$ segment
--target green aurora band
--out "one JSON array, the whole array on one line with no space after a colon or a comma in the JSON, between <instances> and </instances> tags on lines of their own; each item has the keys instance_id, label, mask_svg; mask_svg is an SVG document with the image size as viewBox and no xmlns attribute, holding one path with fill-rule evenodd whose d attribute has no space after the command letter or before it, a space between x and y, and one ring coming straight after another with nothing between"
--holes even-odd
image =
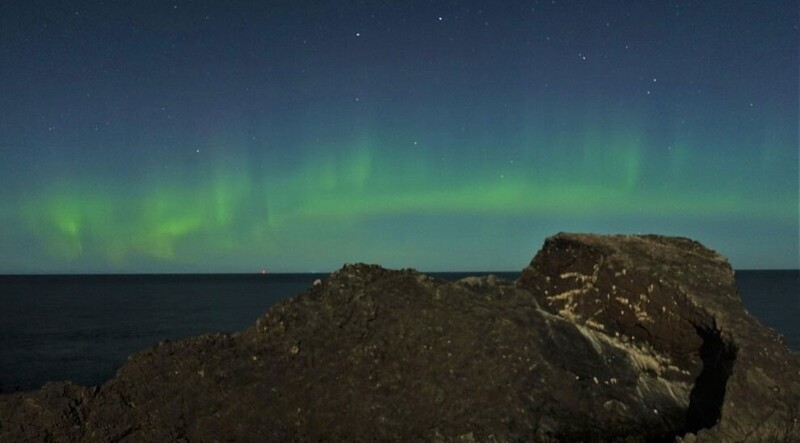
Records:
<instances>
[{"instance_id":1,"label":"green aurora band","mask_svg":"<svg viewBox=\"0 0 800 443\"><path fill-rule=\"evenodd\" d=\"M597 125L571 135L554 131L543 135L504 137L502 149L496 149L488 139L455 149L446 139L425 143L408 138L361 135L298 150L297 156L260 156L224 144L203 148L203 161L186 163L181 169L156 169L138 178L138 186L128 187L102 174L85 174L81 179L57 180L36 187L0 220L6 230L18 231L23 227L44 252L30 254L27 273L60 265L63 270L92 272L91 263L106 262L109 271L135 268L157 273L162 266L185 271L248 272L267 266L273 271L304 271L333 269L346 260L373 261L389 266L415 266L435 270L448 269L447 253L487 256L465 263L477 269L519 269L537 248L536 235L549 235L562 228L581 228L591 221L596 230L613 232L671 228L675 233L710 238L708 226L721 219L744 225L775 227L790 234L798 222L796 187L763 179L755 186L744 176L787 177L780 169L792 166L791 149L762 145L750 159L731 159L718 150L675 139L673 144L655 150L645 131L605 130ZM514 220L522 226L507 234L490 227L503 226L504 220ZM531 231L522 239L499 241L495 237L526 230ZM501 245L516 245L505 260L497 260ZM394 234L381 227L385 224L406 226Z\"/></svg>"},{"instance_id":2,"label":"green aurora band","mask_svg":"<svg viewBox=\"0 0 800 443\"><path fill-rule=\"evenodd\" d=\"M223 273L331 271L350 261L434 271L515 271L525 267L547 236L560 232L651 233L691 237L727 256L736 269L800 268L800 170L797 42L800 31L797 2L666 2L662 1L508 2L297 2L104 2L0 1L0 274L138 273Z\"/></svg>"}]
</instances>

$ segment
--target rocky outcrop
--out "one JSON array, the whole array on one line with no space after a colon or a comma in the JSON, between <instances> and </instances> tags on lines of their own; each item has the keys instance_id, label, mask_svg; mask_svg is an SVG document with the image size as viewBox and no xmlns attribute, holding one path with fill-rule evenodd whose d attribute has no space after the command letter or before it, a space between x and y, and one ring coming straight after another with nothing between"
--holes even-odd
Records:
<instances>
[{"instance_id":1,"label":"rocky outcrop","mask_svg":"<svg viewBox=\"0 0 800 443\"><path fill-rule=\"evenodd\" d=\"M208 335L175 343L165 342L132 356L112 380L95 389L54 382L35 392L0 396L0 441L315 441L319 440L556 441L796 441L800 436L800 359L788 351L777 335L754 320L741 307L730 267L723 257L688 239L649 236L604 236L561 234L550 238L515 283L484 276L446 283L411 270L393 271L369 265L348 265L301 294L274 307L250 329L234 335Z\"/></svg>"},{"instance_id":2,"label":"rocky outcrop","mask_svg":"<svg viewBox=\"0 0 800 443\"><path fill-rule=\"evenodd\" d=\"M679 384L691 383L691 392L683 423L672 433L690 441L793 441L800 439L800 362L797 356L789 352L779 336L759 323L742 308L731 269L725 258L689 239L657 236L606 236L561 234L549 239L519 279L519 285L529 289L543 308L629 346L645 348L659 356L662 369L676 368L662 373L661 378Z\"/></svg>"}]
</instances>

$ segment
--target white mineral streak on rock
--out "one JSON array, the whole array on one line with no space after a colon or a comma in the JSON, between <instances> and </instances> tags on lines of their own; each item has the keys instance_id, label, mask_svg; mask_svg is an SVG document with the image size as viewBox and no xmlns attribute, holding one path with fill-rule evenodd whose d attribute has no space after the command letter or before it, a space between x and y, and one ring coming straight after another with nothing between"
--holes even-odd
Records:
<instances>
[{"instance_id":1,"label":"white mineral streak on rock","mask_svg":"<svg viewBox=\"0 0 800 443\"><path fill-rule=\"evenodd\" d=\"M586 325L592 328L603 331L605 330L605 325L594 320L590 318L585 321L585 325Z\"/></svg>"},{"instance_id":2,"label":"white mineral streak on rock","mask_svg":"<svg viewBox=\"0 0 800 443\"><path fill-rule=\"evenodd\" d=\"M578 288L570 290L548 297L548 300L563 300L572 301L574 296L584 293L589 289L585 288Z\"/></svg>"},{"instance_id":3,"label":"white mineral streak on rock","mask_svg":"<svg viewBox=\"0 0 800 443\"><path fill-rule=\"evenodd\" d=\"M562 280L570 278L573 278L584 283L587 282L593 281L593 276L588 275L577 272L566 272L568 273L563 273L559 276Z\"/></svg>"},{"instance_id":4,"label":"white mineral streak on rock","mask_svg":"<svg viewBox=\"0 0 800 443\"><path fill-rule=\"evenodd\" d=\"M559 315L573 321L581 320L581 317L575 313L578 304L577 297L596 289L594 287L603 262L593 265L593 274L589 275L577 272L568 272L558 275L563 280L571 278L582 283L582 287L565 291L551 296L545 291L546 298L551 306L554 301L563 302L563 306L558 311ZM599 329L605 329L597 322L592 322L590 325Z\"/></svg>"},{"instance_id":5,"label":"white mineral streak on rock","mask_svg":"<svg viewBox=\"0 0 800 443\"><path fill-rule=\"evenodd\" d=\"M576 325L578 330L598 353L602 355L611 353L611 348L616 348L623 351L633 366L639 369L639 373L636 388L637 392L641 398L658 398L669 399L688 408L690 392L692 388L691 384L662 377L665 371L681 371L673 365L670 359L645 345L626 343L618 339L584 326ZM619 380L612 378L606 383L617 384Z\"/></svg>"}]
</instances>

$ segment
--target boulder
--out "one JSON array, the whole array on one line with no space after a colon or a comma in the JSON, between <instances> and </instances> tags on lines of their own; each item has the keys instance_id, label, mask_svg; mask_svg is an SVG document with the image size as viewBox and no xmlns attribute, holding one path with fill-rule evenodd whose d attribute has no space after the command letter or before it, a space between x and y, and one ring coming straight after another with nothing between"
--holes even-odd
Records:
<instances>
[{"instance_id":1,"label":"boulder","mask_svg":"<svg viewBox=\"0 0 800 443\"><path fill-rule=\"evenodd\" d=\"M652 235L636 236L605 236L562 233L546 240L544 246L518 280L518 285L530 290L543 309L569 319L628 347L644 348L658 357L663 379L692 386L685 418L674 434L693 441L800 441L800 358L788 350L780 335L762 325L742 308L731 268L725 258L690 239Z\"/></svg>"},{"instance_id":2,"label":"boulder","mask_svg":"<svg viewBox=\"0 0 800 443\"><path fill-rule=\"evenodd\" d=\"M653 236L608 236L561 234L551 237L515 283L488 276L447 282L410 270L391 271L374 265L347 265L299 295L274 306L252 328L232 335L212 334L177 342L164 342L131 356L113 379L98 388L85 388L66 383L51 383L36 392L0 395L0 441L316 441L320 440L463 441L792 441L800 438L800 358L788 351L778 335L758 323L741 307L730 267L723 257L688 239Z\"/></svg>"}]
</instances>

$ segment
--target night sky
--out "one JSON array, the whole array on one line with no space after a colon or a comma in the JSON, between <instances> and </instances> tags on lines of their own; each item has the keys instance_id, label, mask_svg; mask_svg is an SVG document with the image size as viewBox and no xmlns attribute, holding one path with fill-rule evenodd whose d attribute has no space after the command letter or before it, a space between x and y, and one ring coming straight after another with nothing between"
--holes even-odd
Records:
<instances>
[{"instance_id":1,"label":"night sky","mask_svg":"<svg viewBox=\"0 0 800 443\"><path fill-rule=\"evenodd\" d=\"M728 256L735 268L798 268L798 5L796 1L151 1L69 1L3 0L0 4L0 273L213 272L301 272L334 270L346 262L362 261L425 270L519 270L525 266L547 236L563 230L611 233L658 233L691 237Z\"/></svg>"}]
</instances>

